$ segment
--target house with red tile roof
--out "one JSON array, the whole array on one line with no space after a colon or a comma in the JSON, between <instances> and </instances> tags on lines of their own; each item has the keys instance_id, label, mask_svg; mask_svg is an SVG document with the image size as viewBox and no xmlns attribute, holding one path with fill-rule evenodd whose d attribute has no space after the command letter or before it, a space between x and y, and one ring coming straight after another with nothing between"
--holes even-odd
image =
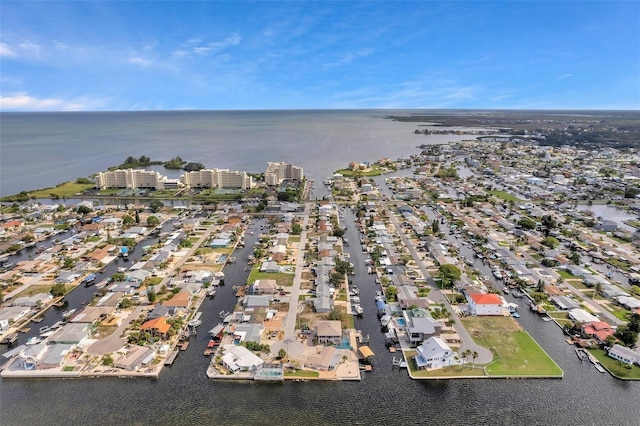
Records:
<instances>
[{"instance_id":1,"label":"house with red tile roof","mask_svg":"<svg viewBox=\"0 0 640 426\"><path fill-rule=\"evenodd\" d=\"M606 338L611 335L615 332L607 322L596 321L585 323L582 327L582 332L584 336L596 339L600 344L605 343Z\"/></svg>"},{"instance_id":2,"label":"house with red tile roof","mask_svg":"<svg viewBox=\"0 0 640 426\"><path fill-rule=\"evenodd\" d=\"M171 327L171 325L167 322L165 317L157 317L159 318L152 319L147 321L140 326L140 332L149 331L153 335L166 337L168 332Z\"/></svg>"},{"instance_id":3,"label":"house with red tile roof","mask_svg":"<svg viewBox=\"0 0 640 426\"><path fill-rule=\"evenodd\" d=\"M469 311L470 315L485 316L493 315L500 316L506 315L505 314L504 306L505 302L499 295L492 294L475 293L477 294L468 294L467 296Z\"/></svg>"}]
</instances>

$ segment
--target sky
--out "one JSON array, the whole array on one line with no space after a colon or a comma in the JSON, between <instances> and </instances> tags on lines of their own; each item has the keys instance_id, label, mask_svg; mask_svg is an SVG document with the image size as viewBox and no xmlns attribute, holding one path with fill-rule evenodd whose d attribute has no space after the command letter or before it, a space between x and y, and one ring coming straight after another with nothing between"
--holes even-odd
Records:
<instances>
[{"instance_id":1,"label":"sky","mask_svg":"<svg viewBox=\"0 0 640 426\"><path fill-rule=\"evenodd\" d=\"M592 1L264 1L162 1L44 2L1 0L0 5L0 111L135 110L181 110L425 108L478 109L640 109L640 2Z\"/></svg>"}]
</instances>

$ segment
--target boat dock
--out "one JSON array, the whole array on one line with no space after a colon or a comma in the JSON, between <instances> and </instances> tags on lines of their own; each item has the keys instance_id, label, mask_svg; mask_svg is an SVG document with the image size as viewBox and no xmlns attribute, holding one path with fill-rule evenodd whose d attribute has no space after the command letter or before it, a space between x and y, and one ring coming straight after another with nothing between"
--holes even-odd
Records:
<instances>
[{"instance_id":1,"label":"boat dock","mask_svg":"<svg viewBox=\"0 0 640 426\"><path fill-rule=\"evenodd\" d=\"M600 363L595 356L594 356L584 348L575 348L575 350L576 354L581 361L585 360L583 359L588 359L588 361L592 363L596 369L598 371L602 373L606 372L606 370Z\"/></svg>"},{"instance_id":2,"label":"boat dock","mask_svg":"<svg viewBox=\"0 0 640 426\"><path fill-rule=\"evenodd\" d=\"M184 351L188 348L189 344L189 341L187 341L183 342L180 346L180 351Z\"/></svg>"},{"instance_id":3,"label":"boat dock","mask_svg":"<svg viewBox=\"0 0 640 426\"><path fill-rule=\"evenodd\" d=\"M172 350L165 360L164 365L167 366L171 366L175 360L179 352L178 350Z\"/></svg>"}]
</instances>

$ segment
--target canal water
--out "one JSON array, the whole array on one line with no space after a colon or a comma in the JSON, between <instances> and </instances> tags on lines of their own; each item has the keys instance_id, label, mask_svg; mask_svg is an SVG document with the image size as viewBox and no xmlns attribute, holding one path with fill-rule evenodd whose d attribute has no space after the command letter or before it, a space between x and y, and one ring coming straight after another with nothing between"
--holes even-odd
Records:
<instances>
[{"instance_id":1,"label":"canal water","mask_svg":"<svg viewBox=\"0 0 640 426\"><path fill-rule=\"evenodd\" d=\"M561 330L552 323L547 323L522 308L520 322L565 371L563 380L461 380L411 381L405 371L393 367L376 315L374 297L377 290L373 275L367 274L352 212L344 210L348 238L352 242L348 250L357 272L352 281L359 287L364 317L355 321L356 327L371 338L370 346L375 354L373 372L364 373L362 382L288 382L284 384L245 383L214 381L207 378L205 372L210 359L202 355L208 339L207 330L218 323L218 312L231 309L237 300L230 287L246 281L245 261L258 235L246 235L246 247L236 252L237 263L225 267L226 285L219 288L215 298L206 300L201 307L203 323L187 351L181 352L173 366L165 369L157 380L108 378L61 380L45 379L23 380L0 380L0 422L1 426L45 424L195 425L217 423L232 425L426 424L556 425L561 424L584 425L598 424L637 425L640 402L640 382L623 382L598 372L589 364L579 362L571 346L566 344ZM71 305L80 304L96 289L80 287L67 296ZM54 322L59 314L51 310L41 325Z\"/></svg>"}]
</instances>

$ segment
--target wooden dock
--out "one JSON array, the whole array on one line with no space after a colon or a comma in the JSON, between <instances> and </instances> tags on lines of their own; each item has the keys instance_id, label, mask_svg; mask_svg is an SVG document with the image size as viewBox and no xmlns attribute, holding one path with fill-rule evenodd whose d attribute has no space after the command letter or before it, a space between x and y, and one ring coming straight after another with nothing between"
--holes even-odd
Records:
<instances>
[{"instance_id":1,"label":"wooden dock","mask_svg":"<svg viewBox=\"0 0 640 426\"><path fill-rule=\"evenodd\" d=\"M171 366L175 360L177 356L179 351L177 350L173 350L167 357L164 363L165 366Z\"/></svg>"},{"instance_id":2,"label":"wooden dock","mask_svg":"<svg viewBox=\"0 0 640 426\"><path fill-rule=\"evenodd\" d=\"M183 342L180 346L180 351L184 351L188 348L189 344L189 341L187 341Z\"/></svg>"}]
</instances>

